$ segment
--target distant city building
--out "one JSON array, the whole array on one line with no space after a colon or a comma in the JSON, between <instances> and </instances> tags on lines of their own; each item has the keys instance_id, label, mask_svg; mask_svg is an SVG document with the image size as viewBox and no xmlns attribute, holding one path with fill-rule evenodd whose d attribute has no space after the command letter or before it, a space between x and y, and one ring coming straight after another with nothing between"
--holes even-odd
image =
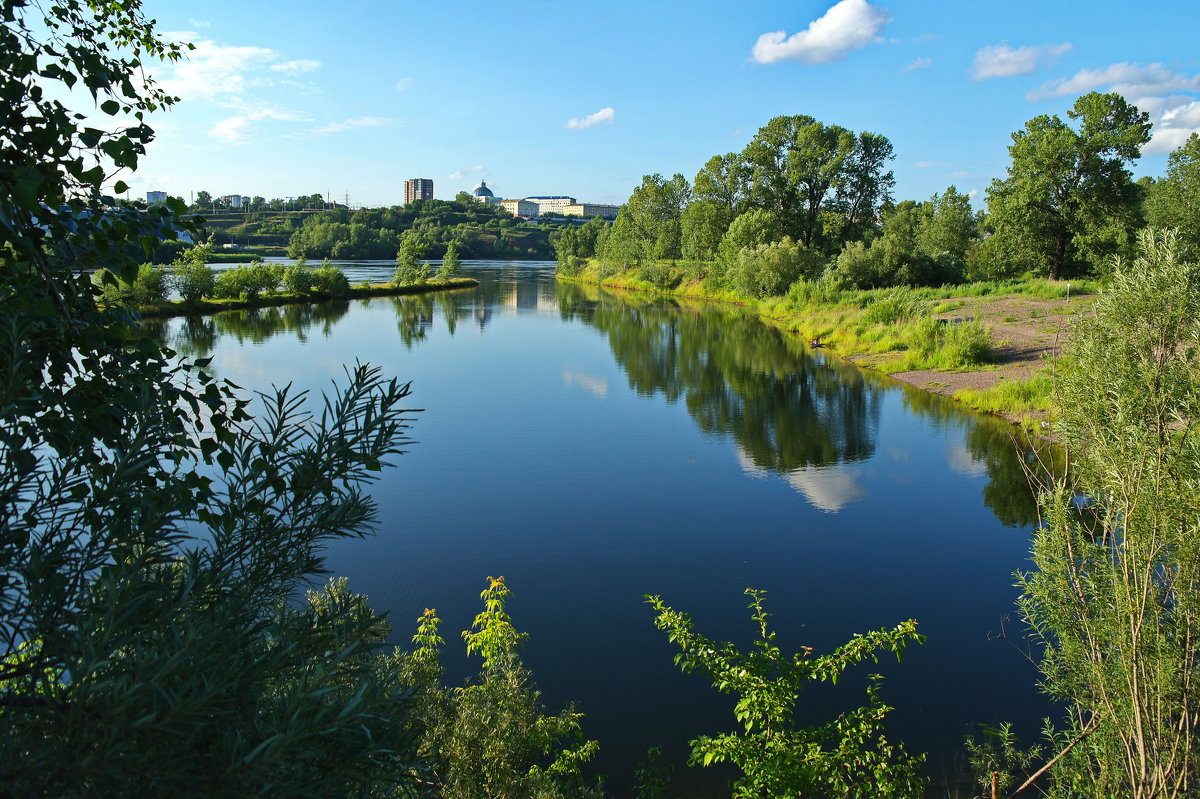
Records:
<instances>
[{"instance_id":1,"label":"distant city building","mask_svg":"<svg viewBox=\"0 0 1200 799\"><path fill-rule=\"evenodd\" d=\"M229 195L223 198L229 208L235 209L239 209L243 207L248 207L252 201L252 197L241 195L234 194L236 195Z\"/></svg>"},{"instance_id":2,"label":"distant city building","mask_svg":"<svg viewBox=\"0 0 1200 799\"><path fill-rule=\"evenodd\" d=\"M553 213L564 214L566 207L578 203L574 197L564 196L531 196L523 199L538 205L538 215L544 215L548 213Z\"/></svg>"},{"instance_id":3,"label":"distant city building","mask_svg":"<svg viewBox=\"0 0 1200 799\"><path fill-rule=\"evenodd\" d=\"M471 192L475 200L487 204L495 204L501 202L501 198L496 197L492 191L486 185L486 181L481 180L480 184Z\"/></svg>"},{"instance_id":4,"label":"distant city building","mask_svg":"<svg viewBox=\"0 0 1200 799\"><path fill-rule=\"evenodd\" d=\"M404 184L405 194L405 205L417 200L432 200L434 197L434 188L432 179L420 178L407 179Z\"/></svg>"},{"instance_id":5,"label":"distant city building","mask_svg":"<svg viewBox=\"0 0 1200 799\"><path fill-rule=\"evenodd\" d=\"M528 200L522 199L506 199L501 202L501 204L507 212L515 216L528 217L538 217L539 211L537 204Z\"/></svg>"},{"instance_id":6,"label":"distant city building","mask_svg":"<svg viewBox=\"0 0 1200 799\"><path fill-rule=\"evenodd\" d=\"M146 191L146 200L147 204L165 203L168 196L166 192L160 191Z\"/></svg>"},{"instance_id":7,"label":"distant city building","mask_svg":"<svg viewBox=\"0 0 1200 799\"><path fill-rule=\"evenodd\" d=\"M601 217L611 219L616 218L620 206L600 204L576 203L575 204L567 205L561 213L567 216L594 217Z\"/></svg>"}]
</instances>

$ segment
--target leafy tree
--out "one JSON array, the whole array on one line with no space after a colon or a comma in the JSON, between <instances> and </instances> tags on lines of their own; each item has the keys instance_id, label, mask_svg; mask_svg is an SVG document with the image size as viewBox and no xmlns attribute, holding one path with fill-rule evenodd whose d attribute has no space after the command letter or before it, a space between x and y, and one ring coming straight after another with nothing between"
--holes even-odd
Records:
<instances>
[{"instance_id":1,"label":"leafy tree","mask_svg":"<svg viewBox=\"0 0 1200 799\"><path fill-rule=\"evenodd\" d=\"M1183 145L1170 154L1166 173L1163 178L1152 183L1146 201L1146 220L1148 224L1163 228L1173 228L1179 231L1181 241L1200 253L1200 134L1193 133Z\"/></svg>"},{"instance_id":2,"label":"leafy tree","mask_svg":"<svg viewBox=\"0 0 1200 799\"><path fill-rule=\"evenodd\" d=\"M916 235L919 251L933 258L945 253L965 263L969 251L978 238L978 224L968 196L958 191L952 184L941 194L934 194L925 206L926 211Z\"/></svg>"},{"instance_id":3,"label":"leafy tree","mask_svg":"<svg viewBox=\"0 0 1200 799\"><path fill-rule=\"evenodd\" d=\"M363 487L404 442L406 388L367 367L356 367L316 420L286 391L265 398L257 422L233 390L140 337L126 310L101 308L81 267L106 267L123 280L136 274L137 256L180 227L166 209L134 210L101 194L102 181L112 170L133 168L152 134L143 115L174 102L144 78L157 61L178 59L183 49L159 40L137 2L33 4L3 0L0 29L0 92L5 97L0 128L0 302L0 625L0 782L11 795L34 797L118 795L149 791L165 795L364 795L411 783L416 748L403 722L411 708L396 665L379 656L381 620L335 585L297 605L298 592L322 571L321 548L333 539L366 534L377 512ZM73 85L120 124L91 128L63 103Z\"/></svg>"},{"instance_id":4,"label":"leafy tree","mask_svg":"<svg viewBox=\"0 0 1200 799\"><path fill-rule=\"evenodd\" d=\"M730 219L744 211L749 193L749 167L740 154L731 153L710 158L693 179L695 199L717 204L723 208Z\"/></svg>"},{"instance_id":5,"label":"leafy tree","mask_svg":"<svg viewBox=\"0 0 1200 799\"><path fill-rule=\"evenodd\" d=\"M685 208L681 216L681 244L682 256L687 259L698 260L713 260L716 256L720 244L734 218L733 212L726 206L716 201L705 199L696 199Z\"/></svg>"},{"instance_id":6,"label":"leafy tree","mask_svg":"<svg viewBox=\"0 0 1200 799\"><path fill-rule=\"evenodd\" d=\"M214 203L212 195L208 191L202 190L195 195L195 202L192 207L198 210L208 208L210 209L214 207Z\"/></svg>"},{"instance_id":7,"label":"leafy tree","mask_svg":"<svg viewBox=\"0 0 1200 799\"><path fill-rule=\"evenodd\" d=\"M1052 696L1067 704L1069 725L1059 738L1075 743L1052 771L1061 796L1194 797L1200 774L1200 687L1195 680L1200 654L1200 387L1196 361L1200 330L1200 263L1186 256L1176 233L1142 232L1136 260L1116 264L1110 288L1077 323L1066 363L1058 369L1061 418L1057 431L1067 448L1071 473L1040 499L1043 523L1035 528L1032 554L1038 571L1022 575L1022 609L1035 637L1044 645L1043 684Z\"/></svg>"},{"instance_id":8,"label":"leafy tree","mask_svg":"<svg viewBox=\"0 0 1200 799\"><path fill-rule=\"evenodd\" d=\"M451 241L448 245L444 255L442 263L438 271L437 276L439 280L447 281L457 276L459 268L459 260L457 242Z\"/></svg>"},{"instance_id":9,"label":"leafy tree","mask_svg":"<svg viewBox=\"0 0 1200 799\"><path fill-rule=\"evenodd\" d=\"M1132 230L1138 225L1138 192L1125 166L1137 159L1150 136L1149 116L1114 93L1102 94L1093 92L1079 97L1067 115L1078 124L1074 127L1055 116L1043 115L1030 120L1022 131L1014 132L1007 178L994 180L988 191L989 223L999 241L991 246L1011 264L1010 271L1040 270L1053 280L1087 272L1108 256L1121 252Z\"/></svg>"},{"instance_id":10,"label":"leafy tree","mask_svg":"<svg viewBox=\"0 0 1200 799\"><path fill-rule=\"evenodd\" d=\"M419 260L424 255L425 245L418 234L410 231L401 237L399 249L396 256L397 267L392 281L397 285L413 285L424 283L429 277L429 266Z\"/></svg>"},{"instance_id":11,"label":"leafy tree","mask_svg":"<svg viewBox=\"0 0 1200 799\"><path fill-rule=\"evenodd\" d=\"M859 237L872 226L879 206L889 199L894 182L893 173L884 171L887 162L893 158L893 149L886 137L871 133L857 134L835 125L827 126L808 116L775 117L759 130L741 154L750 174L750 204L774 215L782 232L807 247L836 252L845 241Z\"/></svg>"},{"instance_id":12,"label":"leafy tree","mask_svg":"<svg viewBox=\"0 0 1200 799\"><path fill-rule=\"evenodd\" d=\"M696 632L690 615L667 607L657 595L646 598L657 614L655 623L680 649L674 660L686 674L697 670L711 677L716 690L738 697L733 712L743 731L693 739L690 763L703 766L728 762L738 767L743 775L732 783L734 799L793 796L892 797L907 799L921 795L926 781L917 773L925 757L908 755L901 746L886 741L881 722L890 709L880 701L877 675L873 675L867 689L868 705L843 714L827 724L802 728L793 721L798 697L808 682L835 682L850 667L876 657L879 650L891 651L899 658L909 643L924 641L912 619L892 628L859 635L829 654L814 656L811 647L790 655L780 650L768 625L762 591L747 588L753 619L760 633L748 652L740 652L732 643L709 640Z\"/></svg>"},{"instance_id":13,"label":"leafy tree","mask_svg":"<svg viewBox=\"0 0 1200 799\"><path fill-rule=\"evenodd\" d=\"M681 257L681 217L691 195L690 185L682 175L676 174L669 181L658 174L643 176L641 185L635 188L628 201L621 209L606 240L605 251L599 255L602 259L637 266L649 259L676 259Z\"/></svg>"}]
</instances>

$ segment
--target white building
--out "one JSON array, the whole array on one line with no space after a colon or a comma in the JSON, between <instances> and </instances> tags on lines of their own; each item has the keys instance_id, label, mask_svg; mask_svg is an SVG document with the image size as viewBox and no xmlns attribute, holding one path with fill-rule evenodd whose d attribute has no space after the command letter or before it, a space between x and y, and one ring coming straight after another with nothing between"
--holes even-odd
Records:
<instances>
[{"instance_id":1,"label":"white building","mask_svg":"<svg viewBox=\"0 0 1200 799\"><path fill-rule=\"evenodd\" d=\"M535 203L538 207L538 215L544 215L548 213L564 214L566 207L577 203L576 198L565 196L533 196L524 198L524 199L530 202Z\"/></svg>"},{"instance_id":2,"label":"white building","mask_svg":"<svg viewBox=\"0 0 1200 799\"><path fill-rule=\"evenodd\" d=\"M565 207L561 213L567 216L576 216L588 218L593 217L601 217L609 219L615 219L619 210L619 206L600 204L576 203Z\"/></svg>"},{"instance_id":3,"label":"white building","mask_svg":"<svg viewBox=\"0 0 1200 799\"><path fill-rule=\"evenodd\" d=\"M539 209L536 203L523 199L506 199L501 202L501 204L507 212L515 216L528 217L536 217L539 213Z\"/></svg>"},{"instance_id":4,"label":"white building","mask_svg":"<svg viewBox=\"0 0 1200 799\"><path fill-rule=\"evenodd\" d=\"M151 205L157 203L165 203L168 197L167 192L150 190L146 192L146 203Z\"/></svg>"}]
</instances>

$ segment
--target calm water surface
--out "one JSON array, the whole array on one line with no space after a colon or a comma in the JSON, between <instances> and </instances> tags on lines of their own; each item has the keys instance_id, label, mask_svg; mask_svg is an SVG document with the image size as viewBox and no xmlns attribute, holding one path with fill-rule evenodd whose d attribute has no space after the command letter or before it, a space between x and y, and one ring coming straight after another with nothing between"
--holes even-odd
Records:
<instances>
[{"instance_id":1,"label":"calm water surface","mask_svg":"<svg viewBox=\"0 0 1200 799\"><path fill-rule=\"evenodd\" d=\"M1013 646L991 638L1014 607L1013 571L1025 567L1033 506L1011 431L934 397L844 365L733 309L625 295L554 282L551 265L538 262L466 262L462 272L482 281L478 289L431 295L267 309L160 323L164 340L189 355L214 355L216 373L252 390L288 383L319 393L342 375L342 365L362 359L412 384L416 442L374 488L383 514L377 537L332 546L328 565L392 617L395 642L406 643L423 608L436 607L443 620L449 678L458 681L470 671L456 632L469 626L488 575L504 575L514 592L511 615L530 636L525 655L551 708L573 699L585 714L584 732L601 742L600 768L618 793L627 793L634 765L653 744L681 763L690 737L734 728L732 700L673 667L673 649L656 629L642 595L652 592L693 615L702 634L748 645L753 632L742 591L747 587L765 588L781 646L829 649L856 633L916 617L929 643L871 668L886 675L882 696L893 707L890 730L913 750L928 750L935 774L945 771L970 723L1012 720L1031 735L1048 707L1035 690L1036 672ZM861 679L802 696L800 717L818 721L862 700ZM720 795L724 774L678 766L677 791L690 796ZM344 264L352 282L389 279L393 264Z\"/></svg>"}]
</instances>

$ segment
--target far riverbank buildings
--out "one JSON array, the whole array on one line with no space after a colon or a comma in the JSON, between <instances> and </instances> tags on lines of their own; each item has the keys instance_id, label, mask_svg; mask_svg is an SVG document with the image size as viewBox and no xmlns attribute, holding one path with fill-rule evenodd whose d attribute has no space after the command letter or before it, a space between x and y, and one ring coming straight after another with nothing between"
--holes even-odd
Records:
<instances>
[{"instance_id":1,"label":"far riverbank buildings","mask_svg":"<svg viewBox=\"0 0 1200 799\"><path fill-rule=\"evenodd\" d=\"M415 178L406 180L404 185L406 205L416 200L432 200L434 196L433 180L424 178Z\"/></svg>"}]
</instances>

